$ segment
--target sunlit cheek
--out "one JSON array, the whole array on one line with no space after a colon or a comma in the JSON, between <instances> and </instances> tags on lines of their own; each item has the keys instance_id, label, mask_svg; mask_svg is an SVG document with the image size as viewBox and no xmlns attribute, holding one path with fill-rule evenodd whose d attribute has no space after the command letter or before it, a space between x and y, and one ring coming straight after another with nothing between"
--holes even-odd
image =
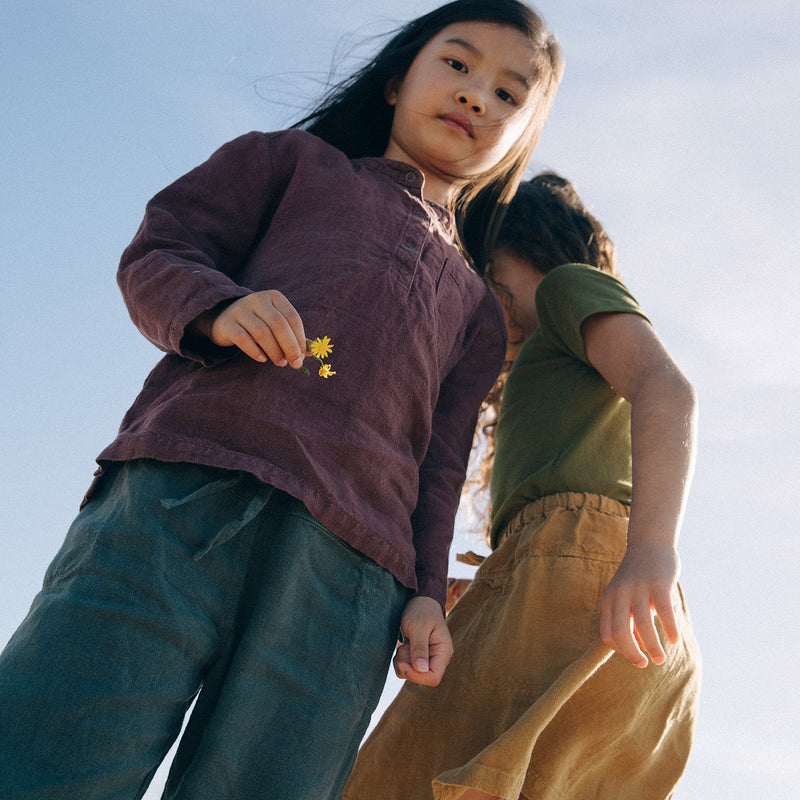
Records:
<instances>
[{"instance_id":1,"label":"sunlit cheek","mask_svg":"<svg viewBox=\"0 0 800 800\"><path fill-rule=\"evenodd\" d=\"M490 148L494 157L495 162L503 158L511 148L526 132L530 118L530 114L515 114L507 118L495 127L495 134Z\"/></svg>"},{"instance_id":2,"label":"sunlit cheek","mask_svg":"<svg viewBox=\"0 0 800 800\"><path fill-rule=\"evenodd\" d=\"M510 141L516 141L521 137L525 135L529 128L533 114L532 110L526 109L520 111L508 120L505 129L504 134L508 136Z\"/></svg>"}]
</instances>

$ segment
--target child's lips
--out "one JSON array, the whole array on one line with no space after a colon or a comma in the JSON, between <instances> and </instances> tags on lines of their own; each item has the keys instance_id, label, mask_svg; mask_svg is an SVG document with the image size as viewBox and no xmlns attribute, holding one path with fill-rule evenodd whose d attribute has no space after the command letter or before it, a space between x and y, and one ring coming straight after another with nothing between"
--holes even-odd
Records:
<instances>
[{"instance_id":1,"label":"child's lips","mask_svg":"<svg viewBox=\"0 0 800 800\"><path fill-rule=\"evenodd\" d=\"M450 126L467 136L472 137L473 133L473 125L468 115L458 112L451 112L442 115L442 119Z\"/></svg>"}]
</instances>

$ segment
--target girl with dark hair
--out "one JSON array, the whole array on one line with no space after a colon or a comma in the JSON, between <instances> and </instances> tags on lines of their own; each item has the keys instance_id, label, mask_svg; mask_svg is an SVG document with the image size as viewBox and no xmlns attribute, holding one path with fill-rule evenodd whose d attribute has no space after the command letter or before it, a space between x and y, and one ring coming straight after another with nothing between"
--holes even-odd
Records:
<instances>
[{"instance_id":1,"label":"girl with dark hair","mask_svg":"<svg viewBox=\"0 0 800 800\"><path fill-rule=\"evenodd\" d=\"M420 51L431 39L450 25L467 22L481 22L507 27L522 34L531 43L530 66L534 81L528 88L535 102L535 109L506 149L486 171L465 182L463 165L451 164L448 177L454 181L449 203L455 212L458 232L467 251L475 263L483 267L502 218L503 211L514 194L541 135L563 73L563 57L555 37L549 33L539 15L525 4L511 0L459 0L443 6L417 19L401 29L373 60L347 81L334 89L318 108L298 124L340 149L352 158L385 153L394 119L392 107L386 103L386 86L406 74Z\"/></svg>"},{"instance_id":2,"label":"girl with dark hair","mask_svg":"<svg viewBox=\"0 0 800 800\"><path fill-rule=\"evenodd\" d=\"M346 800L558 800L664 800L671 797L689 756L699 693L700 657L678 580L679 566L676 544L693 465L696 405L693 389L667 353L635 299L616 276L614 248L600 223L587 211L570 183L552 173L523 184L508 209L487 275L502 301L510 336L507 357L512 364L503 390L496 392L487 409L490 421L499 401L496 429L492 426L484 479L490 479L492 552L448 617L455 653L441 684L434 689L406 684L363 747L345 794ZM402 671L405 657L400 647L395 662Z\"/></svg>"},{"instance_id":3,"label":"girl with dark hair","mask_svg":"<svg viewBox=\"0 0 800 800\"><path fill-rule=\"evenodd\" d=\"M98 457L100 469L28 615L0 657L0 795L6 800L119 800L140 797L180 729L187 707L197 699L168 779L165 797L192 800L257 797L285 800L338 798L382 688L399 629L410 649L407 678L430 685L438 683L453 651L443 616L448 548L479 406L501 367L506 339L500 306L474 267L485 259L487 235L465 236L467 228L492 231L495 205L519 180L550 108L562 71L560 51L535 12L515 0L457 0L409 24L358 74L292 130L242 135L154 197L119 266L118 281L134 323L165 353L122 422L118 436ZM308 355L320 362L312 376L303 365Z\"/></svg>"}]
</instances>

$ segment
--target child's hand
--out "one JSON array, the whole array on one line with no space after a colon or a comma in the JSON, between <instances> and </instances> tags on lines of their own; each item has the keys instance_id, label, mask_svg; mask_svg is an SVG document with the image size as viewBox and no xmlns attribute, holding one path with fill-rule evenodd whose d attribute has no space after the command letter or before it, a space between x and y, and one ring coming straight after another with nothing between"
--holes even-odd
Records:
<instances>
[{"instance_id":1,"label":"child's hand","mask_svg":"<svg viewBox=\"0 0 800 800\"><path fill-rule=\"evenodd\" d=\"M395 672L399 678L423 685L434 686L439 684L452 655L453 649L451 637L445 622L444 614L439 603L430 597L416 596L408 601L401 619L401 630L404 641L397 649L394 659Z\"/></svg>"},{"instance_id":2,"label":"child's hand","mask_svg":"<svg viewBox=\"0 0 800 800\"><path fill-rule=\"evenodd\" d=\"M678 579L680 564L677 552L671 545L656 543L644 543L633 545L629 542L627 553L601 600L600 634L604 643L618 652L636 667L643 668L648 665L647 654L654 664L662 664L666 658L654 621L654 615L658 616L668 642L675 644L680 637L672 604L672 593Z\"/></svg>"},{"instance_id":3,"label":"child's hand","mask_svg":"<svg viewBox=\"0 0 800 800\"><path fill-rule=\"evenodd\" d=\"M195 321L195 328L216 344L223 347L235 346L251 358L262 363L268 360L281 367L288 364L294 368L302 366L306 353L306 339L302 321L298 313L284 295L275 290L267 290L245 296L227 306L215 316L213 311L203 315Z\"/></svg>"}]
</instances>

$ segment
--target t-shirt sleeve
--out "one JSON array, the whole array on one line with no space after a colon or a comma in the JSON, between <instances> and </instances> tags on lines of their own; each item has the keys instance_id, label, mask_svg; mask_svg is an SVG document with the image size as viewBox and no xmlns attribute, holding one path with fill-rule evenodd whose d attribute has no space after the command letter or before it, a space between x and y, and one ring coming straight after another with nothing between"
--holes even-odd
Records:
<instances>
[{"instance_id":1,"label":"t-shirt sleeve","mask_svg":"<svg viewBox=\"0 0 800 800\"><path fill-rule=\"evenodd\" d=\"M581 328L582 323L589 317L598 313L632 313L647 318L636 300L623 283L607 273L586 265L569 264L560 266L548 273L538 286L536 294L536 306L539 326L538 333L550 344L588 364Z\"/></svg>"}]
</instances>

